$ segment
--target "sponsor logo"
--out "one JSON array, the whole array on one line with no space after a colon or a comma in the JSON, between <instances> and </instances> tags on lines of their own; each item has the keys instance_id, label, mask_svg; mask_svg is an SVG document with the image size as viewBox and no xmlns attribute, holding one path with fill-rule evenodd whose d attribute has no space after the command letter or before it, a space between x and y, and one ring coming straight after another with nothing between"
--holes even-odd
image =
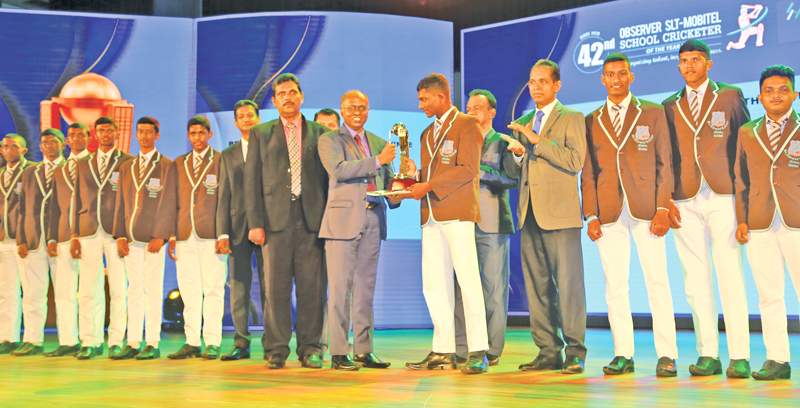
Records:
<instances>
[{"instance_id":1,"label":"sponsor logo","mask_svg":"<svg viewBox=\"0 0 800 408\"><path fill-rule=\"evenodd\" d=\"M769 9L761 4L750 5L742 4L739 11L739 15L737 19L739 29L727 34L730 36L739 34L738 42L731 41L727 44L726 51L731 49L740 50L745 48L749 39L753 36L756 36L755 46L760 47L764 45L763 39L764 37L765 25L762 21L768 13Z\"/></svg>"}]
</instances>

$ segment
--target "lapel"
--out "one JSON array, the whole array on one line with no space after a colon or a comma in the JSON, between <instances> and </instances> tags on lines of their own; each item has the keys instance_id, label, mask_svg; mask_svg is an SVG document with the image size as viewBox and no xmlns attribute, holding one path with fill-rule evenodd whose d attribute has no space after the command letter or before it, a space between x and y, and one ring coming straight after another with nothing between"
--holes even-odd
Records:
<instances>
[{"instance_id":1,"label":"lapel","mask_svg":"<svg viewBox=\"0 0 800 408\"><path fill-rule=\"evenodd\" d=\"M447 134L452 127L454 122L457 117L459 112L454 106L451 114L443 118L442 124L438 134L434 134L435 127L435 123L430 126L430 129L426 138L427 146L430 156L430 165L434 162L434 158L439 150L440 147L445 139Z\"/></svg>"},{"instance_id":2,"label":"lapel","mask_svg":"<svg viewBox=\"0 0 800 408\"><path fill-rule=\"evenodd\" d=\"M100 158L98 153L93 153L89 160L89 165L92 176L98 188L102 190L109 179L114 172L121 153L119 149L114 148L114 152L112 152L108 163L106 163L106 173L104 178L100 180L99 162Z\"/></svg>"},{"instance_id":3,"label":"lapel","mask_svg":"<svg viewBox=\"0 0 800 408\"><path fill-rule=\"evenodd\" d=\"M192 191L194 191L203 179L205 175L208 171L212 163L214 154L214 150L210 148L203 158L200 165L201 170L196 180L194 177L194 167L193 169L194 159L193 152L189 153L184 161L184 167L188 178L192 186ZM191 160L192 166L188 166Z\"/></svg>"},{"instance_id":4,"label":"lapel","mask_svg":"<svg viewBox=\"0 0 800 408\"><path fill-rule=\"evenodd\" d=\"M234 166L240 166L244 164L244 154L242 148L242 143L241 141L236 144L234 144L234 148L232 149L231 154L233 156Z\"/></svg>"},{"instance_id":5,"label":"lapel","mask_svg":"<svg viewBox=\"0 0 800 408\"><path fill-rule=\"evenodd\" d=\"M69 169L69 161L67 160L68 161L61 166L62 167L61 172L65 181L67 185L71 190L72 191L74 191L74 187L70 176ZM76 165L77 167L77 162Z\"/></svg>"},{"instance_id":6,"label":"lapel","mask_svg":"<svg viewBox=\"0 0 800 408\"><path fill-rule=\"evenodd\" d=\"M21 175L27 163L27 158L26 160L23 156L15 168L14 172L11 176L11 182L9 183L8 190L6 190L5 181L5 173L8 168L4 167L0 173L0 190L6 200L9 194L14 190L14 187Z\"/></svg>"},{"instance_id":7,"label":"lapel","mask_svg":"<svg viewBox=\"0 0 800 408\"><path fill-rule=\"evenodd\" d=\"M369 133L365 128L364 133L364 134L369 146L371 156L375 156L379 153L377 145L377 139L381 139L376 135Z\"/></svg>"},{"instance_id":8,"label":"lapel","mask_svg":"<svg viewBox=\"0 0 800 408\"><path fill-rule=\"evenodd\" d=\"M45 187L46 179L46 166L44 160L38 164L36 169L34 173L42 197L47 197L47 192Z\"/></svg>"},{"instance_id":9,"label":"lapel","mask_svg":"<svg viewBox=\"0 0 800 408\"><path fill-rule=\"evenodd\" d=\"M631 135L634 127L638 120L642 112L641 103L636 97L632 95L630 103L627 110L625 120L622 126L622 131L621 140L620 146L624 146L628 139Z\"/></svg>"},{"instance_id":10,"label":"lapel","mask_svg":"<svg viewBox=\"0 0 800 408\"><path fill-rule=\"evenodd\" d=\"M140 182L138 179L139 173L140 155L138 155L133 159L134 161L131 168L136 168L136 174L133 174L132 177L135 189L138 193L145 184L145 182L150 176L153 172L161 157L160 153L156 149L156 151L152 158L148 161L149 170L147 170L144 176Z\"/></svg>"},{"instance_id":11,"label":"lapel","mask_svg":"<svg viewBox=\"0 0 800 408\"><path fill-rule=\"evenodd\" d=\"M617 143L617 138L615 134L611 135L614 131L613 129L613 125L611 121L611 116L606 103L605 103L598 109L598 121L601 128L615 149L619 149L619 145ZM609 129L611 130L609 133Z\"/></svg>"},{"instance_id":12,"label":"lapel","mask_svg":"<svg viewBox=\"0 0 800 408\"><path fill-rule=\"evenodd\" d=\"M563 106L559 103L561 102L557 102L550 114L546 122L547 123L543 123L539 133L539 135L544 135L552 126L561 114Z\"/></svg>"},{"instance_id":13,"label":"lapel","mask_svg":"<svg viewBox=\"0 0 800 408\"><path fill-rule=\"evenodd\" d=\"M753 130L753 135L759 143L772 162L776 162L780 155L780 154L786 147L795 134L800 128L800 117L796 111L793 111L791 116L788 118L781 135L777 152L774 155L771 149L769 141L769 136L767 132L767 125L766 116L759 119Z\"/></svg>"},{"instance_id":14,"label":"lapel","mask_svg":"<svg viewBox=\"0 0 800 408\"><path fill-rule=\"evenodd\" d=\"M356 158L358 160L365 158L360 149L357 145L354 138L351 135L348 129L344 125L339 128L338 135Z\"/></svg>"},{"instance_id":15,"label":"lapel","mask_svg":"<svg viewBox=\"0 0 800 408\"><path fill-rule=\"evenodd\" d=\"M286 134L284 130L283 122L281 117L279 117L276 122L275 126L273 127L272 138L277 138L277 141L275 141L280 151L278 157L286 157L290 165L288 145L286 139Z\"/></svg>"},{"instance_id":16,"label":"lapel","mask_svg":"<svg viewBox=\"0 0 800 408\"><path fill-rule=\"evenodd\" d=\"M316 149L315 145L312 144L311 137L309 131L309 126L303 115L301 115L301 164L308 160L312 160L314 151L311 149ZM301 174L302 172L302 166L301 168ZM287 150L288 152L288 145Z\"/></svg>"},{"instance_id":17,"label":"lapel","mask_svg":"<svg viewBox=\"0 0 800 408\"><path fill-rule=\"evenodd\" d=\"M709 80L703 100L703 103L700 109L699 126L695 126L691 112L685 86L679 93L677 103L679 112L683 120L696 136L702 127L702 124L707 120L710 110L715 104L719 96L719 86L713 81Z\"/></svg>"}]
</instances>

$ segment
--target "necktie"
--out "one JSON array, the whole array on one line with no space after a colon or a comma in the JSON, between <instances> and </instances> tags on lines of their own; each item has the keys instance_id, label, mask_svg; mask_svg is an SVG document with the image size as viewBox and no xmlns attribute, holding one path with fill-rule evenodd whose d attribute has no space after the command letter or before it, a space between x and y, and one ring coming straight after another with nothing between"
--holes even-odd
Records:
<instances>
[{"instance_id":1,"label":"necktie","mask_svg":"<svg viewBox=\"0 0 800 408\"><path fill-rule=\"evenodd\" d=\"M541 131L542 121L544 114L543 110L538 110L536 113L536 118L532 127L532 131L538 135L539 135L540 131Z\"/></svg>"},{"instance_id":2,"label":"necktie","mask_svg":"<svg viewBox=\"0 0 800 408\"><path fill-rule=\"evenodd\" d=\"M781 134L783 121L768 120L772 127L772 131L769 135L769 139L770 143L773 153L775 153L777 149Z\"/></svg>"},{"instance_id":3,"label":"necktie","mask_svg":"<svg viewBox=\"0 0 800 408\"><path fill-rule=\"evenodd\" d=\"M196 180L199 174L202 161L202 156L195 154L194 157L194 177Z\"/></svg>"},{"instance_id":4,"label":"necktie","mask_svg":"<svg viewBox=\"0 0 800 408\"><path fill-rule=\"evenodd\" d=\"M54 165L51 161L47 163L46 174L46 190L50 190L52 182L52 180Z\"/></svg>"},{"instance_id":5,"label":"necktie","mask_svg":"<svg viewBox=\"0 0 800 408\"><path fill-rule=\"evenodd\" d=\"M299 148L297 141L294 124L290 123L288 126L290 131L289 140L289 153L290 161L291 183L291 193L298 197L301 193L301 168Z\"/></svg>"},{"instance_id":6,"label":"necktie","mask_svg":"<svg viewBox=\"0 0 800 408\"><path fill-rule=\"evenodd\" d=\"M146 170L148 163L146 156L140 156L140 166L139 177L140 181L143 181L145 176Z\"/></svg>"},{"instance_id":7,"label":"necktie","mask_svg":"<svg viewBox=\"0 0 800 408\"><path fill-rule=\"evenodd\" d=\"M697 90L693 89L691 90L692 100L690 106L690 108L695 125L699 125L698 121L699 121L700 106L698 98L699 95Z\"/></svg>"},{"instance_id":8,"label":"necktie","mask_svg":"<svg viewBox=\"0 0 800 408\"><path fill-rule=\"evenodd\" d=\"M74 184L75 180L76 172L76 163L77 159L73 157L68 160L68 167L72 183Z\"/></svg>"},{"instance_id":9,"label":"necktie","mask_svg":"<svg viewBox=\"0 0 800 408\"><path fill-rule=\"evenodd\" d=\"M11 181L11 177L13 170L9 170L9 169L7 166L6 169L4 173L4 186L6 190L8 189Z\"/></svg>"},{"instance_id":10,"label":"necktie","mask_svg":"<svg viewBox=\"0 0 800 408\"><path fill-rule=\"evenodd\" d=\"M354 138L364 158L368 158L368 156L364 147L362 143L362 139L360 135L356 134ZM375 177L369 177L368 186L367 192L368 190L368 192L377 190L376 185L374 178Z\"/></svg>"},{"instance_id":11,"label":"necktie","mask_svg":"<svg viewBox=\"0 0 800 408\"><path fill-rule=\"evenodd\" d=\"M102 180L105 178L107 162L107 156L103 155L100 159L100 163L99 167L100 173L100 179Z\"/></svg>"},{"instance_id":12,"label":"necktie","mask_svg":"<svg viewBox=\"0 0 800 408\"><path fill-rule=\"evenodd\" d=\"M620 139L620 135L622 126L621 115L620 113L622 108L620 105L616 104L611 107L614 112L613 126L618 140Z\"/></svg>"}]
</instances>

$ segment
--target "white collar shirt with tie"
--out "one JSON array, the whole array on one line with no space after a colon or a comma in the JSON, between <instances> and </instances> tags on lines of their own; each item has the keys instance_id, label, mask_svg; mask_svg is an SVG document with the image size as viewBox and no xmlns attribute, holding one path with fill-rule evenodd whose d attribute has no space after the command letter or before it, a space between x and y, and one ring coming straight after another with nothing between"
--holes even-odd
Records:
<instances>
[{"instance_id":1,"label":"white collar shirt with tie","mask_svg":"<svg viewBox=\"0 0 800 408\"><path fill-rule=\"evenodd\" d=\"M74 184L75 178L75 171L78 160L89 155L88 150L85 149L76 155L73 150L70 154L67 160L68 167L68 171L70 175L71 180Z\"/></svg>"},{"instance_id":2,"label":"white collar shirt with tie","mask_svg":"<svg viewBox=\"0 0 800 408\"><path fill-rule=\"evenodd\" d=\"M442 115L441 118L436 118L434 122L434 137L438 137L439 135L440 128L444 125L444 120L449 117L450 113L456 109L455 106L450 106L452 107Z\"/></svg>"},{"instance_id":3,"label":"white collar shirt with tie","mask_svg":"<svg viewBox=\"0 0 800 408\"><path fill-rule=\"evenodd\" d=\"M139 176L141 180L146 173L146 170L150 162L157 151L155 148L145 155L140 152L139 159Z\"/></svg>"},{"instance_id":4,"label":"white collar shirt with tie","mask_svg":"<svg viewBox=\"0 0 800 408\"><path fill-rule=\"evenodd\" d=\"M540 109L537 107L536 112L540 111L544 114L541 119L540 134L541 130L547 122L554 108L559 101L555 98L554 100ZM535 121L536 116L534 115L533 119L528 123L528 127L532 129Z\"/></svg>"},{"instance_id":5,"label":"white collar shirt with tie","mask_svg":"<svg viewBox=\"0 0 800 408\"><path fill-rule=\"evenodd\" d=\"M699 116L701 113L701 111L705 93L706 94L709 83L708 77L700 86L696 88L692 88L687 84L685 88L685 92L687 99L688 105L690 108L690 112L694 118L695 112L691 110L693 103L693 95L696 95L697 101L697 108L698 116L699 117L695 118L695 123L701 119ZM695 90L696 94L693 92Z\"/></svg>"},{"instance_id":6,"label":"white collar shirt with tie","mask_svg":"<svg viewBox=\"0 0 800 408\"><path fill-rule=\"evenodd\" d=\"M620 132L624 132L623 127L628 109L632 99L632 93L629 92L627 96L619 103L617 104L607 99L606 105L609 112L611 116L610 119L613 124L615 120L615 111L614 106L618 105L620 109L618 113L619 117L620 128ZM625 138L623 134L617 135L620 139Z\"/></svg>"},{"instance_id":7,"label":"white collar shirt with tie","mask_svg":"<svg viewBox=\"0 0 800 408\"><path fill-rule=\"evenodd\" d=\"M242 140L241 138L241 144L243 156L243 161L247 162L246 161L246 159L249 146L249 141L243 138Z\"/></svg>"},{"instance_id":8,"label":"white collar shirt with tie","mask_svg":"<svg viewBox=\"0 0 800 408\"><path fill-rule=\"evenodd\" d=\"M199 153L193 149L192 153L193 161L192 165L194 177L196 178L201 170L200 167L202 164L203 159L206 155L210 149L210 146L207 146L203 151Z\"/></svg>"}]
</instances>

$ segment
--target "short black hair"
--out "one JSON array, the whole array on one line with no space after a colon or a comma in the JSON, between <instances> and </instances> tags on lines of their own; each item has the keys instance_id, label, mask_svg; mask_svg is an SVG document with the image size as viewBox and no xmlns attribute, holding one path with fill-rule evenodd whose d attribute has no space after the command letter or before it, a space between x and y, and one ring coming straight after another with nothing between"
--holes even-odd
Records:
<instances>
[{"instance_id":1,"label":"short black hair","mask_svg":"<svg viewBox=\"0 0 800 408\"><path fill-rule=\"evenodd\" d=\"M199 115L193 117L188 121L187 128L187 132L191 127L195 125L200 125L206 128L207 131L211 131L210 126L208 119L203 116Z\"/></svg>"},{"instance_id":2,"label":"short black hair","mask_svg":"<svg viewBox=\"0 0 800 408\"><path fill-rule=\"evenodd\" d=\"M497 104L496 99L490 91L481 89L475 89L469 93L469 97L478 96L482 96L486 98L491 109L496 109Z\"/></svg>"},{"instance_id":3,"label":"short black hair","mask_svg":"<svg viewBox=\"0 0 800 408\"><path fill-rule=\"evenodd\" d=\"M698 40L688 40L680 47L679 51L679 55L685 52L690 52L697 51L703 53L707 60L710 60L710 51L708 45L702 41Z\"/></svg>"},{"instance_id":4,"label":"short black hair","mask_svg":"<svg viewBox=\"0 0 800 408\"><path fill-rule=\"evenodd\" d=\"M113 118L109 117L105 116L107 117L101 117L95 121L94 125L95 129L96 127L102 124L110 124L114 126L114 128L118 130L119 128L118 124Z\"/></svg>"},{"instance_id":5,"label":"short black hair","mask_svg":"<svg viewBox=\"0 0 800 408\"><path fill-rule=\"evenodd\" d=\"M24 149L25 148L27 147L27 143L25 139L25 138L18 134L14 133L9 133L4 136L4 138L8 138L13 140L20 144L20 147Z\"/></svg>"},{"instance_id":6,"label":"short black hair","mask_svg":"<svg viewBox=\"0 0 800 408\"><path fill-rule=\"evenodd\" d=\"M75 122L70 125L69 124L69 129L82 129L86 134L88 137L90 134L90 130L87 125L84 124L80 122Z\"/></svg>"},{"instance_id":7,"label":"short black hair","mask_svg":"<svg viewBox=\"0 0 800 408\"><path fill-rule=\"evenodd\" d=\"M557 63L550 60L544 59L540 59L542 60L537 61L531 69L531 71L536 68L542 66L550 68L552 72L551 76L554 83L560 81L560 69Z\"/></svg>"},{"instance_id":8,"label":"short black hair","mask_svg":"<svg viewBox=\"0 0 800 408\"><path fill-rule=\"evenodd\" d=\"M450 89L449 84L447 80L443 75L436 73L432 73L424 78L418 83L417 88L418 92L424 89L437 89L443 91L449 97L450 93Z\"/></svg>"},{"instance_id":9,"label":"short black hair","mask_svg":"<svg viewBox=\"0 0 800 408\"><path fill-rule=\"evenodd\" d=\"M252 107L256 117L260 117L259 113L259 109L258 104L251 100L239 100L235 105L233 110L234 116L235 121L236 119L236 111L240 108L245 106L249 106Z\"/></svg>"},{"instance_id":10,"label":"short black hair","mask_svg":"<svg viewBox=\"0 0 800 408\"><path fill-rule=\"evenodd\" d=\"M142 124L148 124L153 125L155 129L155 133L159 133L159 122L155 119L154 118L145 116L141 118L137 121L137 125Z\"/></svg>"},{"instance_id":11,"label":"short black hair","mask_svg":"<svg viewBox=\"0 0 800 408\"><path fill-rule=\"evenodd\" d=\"M280 75L273 81L272 86L273 96L276 92L277 86L283 83L291 81L295 83L298 89L298 92L302 93L300 85L299 80L294 74L290 73L285 73Z\"/></svg>"},{"instance_id":12,"label":"short black hair","mask_svg":"<svg viewBox=\"0 0 800 408\"><path fill-rule=\"evenodd\" d=\"M605 58L603 66L604 66L610 63L622 61L626 62L630 71L631 64L628 58L625 54L621 53L617 52L619 53L614 53L610 54Z\"/></svg>"},{"instance_id":13,"label":"short black hair","mask_svg":"<svg viewBox=\"0 0 800 408\"><path fill-rule=\"evenodd\" d=\"M767 68L762 71L759 83L759 90L763 85L764 81L769 78L775 76L785 77L790 79L792 86L792 90L794 90L795 82L795 73L793 69L787 66L778 64L780 65L774 65Z\"/></svg>"},{"instance_id":14,"label":"short black hair","mask_svg":"<svg viewBox=\"0 0 800 408\"><path fill-rule=\"evenodd\" d=\"M340 123L340 117L338 113L333 109L328 108L320 110L316 113L314 117L314 121L317 121L318 116L321 115L333 115L336 117L337 125Z\"/></svg>"},{"instance_id":15,"label":"short black hair","mask_svg":"<svg viewBox=\"0 0 800 408\"><path fill-rule=\"evenodd\" d=\"M60 140L63 144L64 140L64 136L62 132L60 130L52 128L49 128L44 130L40 133L40 137L47 136L53 136Z\"/></svg>"}]
</instances>

